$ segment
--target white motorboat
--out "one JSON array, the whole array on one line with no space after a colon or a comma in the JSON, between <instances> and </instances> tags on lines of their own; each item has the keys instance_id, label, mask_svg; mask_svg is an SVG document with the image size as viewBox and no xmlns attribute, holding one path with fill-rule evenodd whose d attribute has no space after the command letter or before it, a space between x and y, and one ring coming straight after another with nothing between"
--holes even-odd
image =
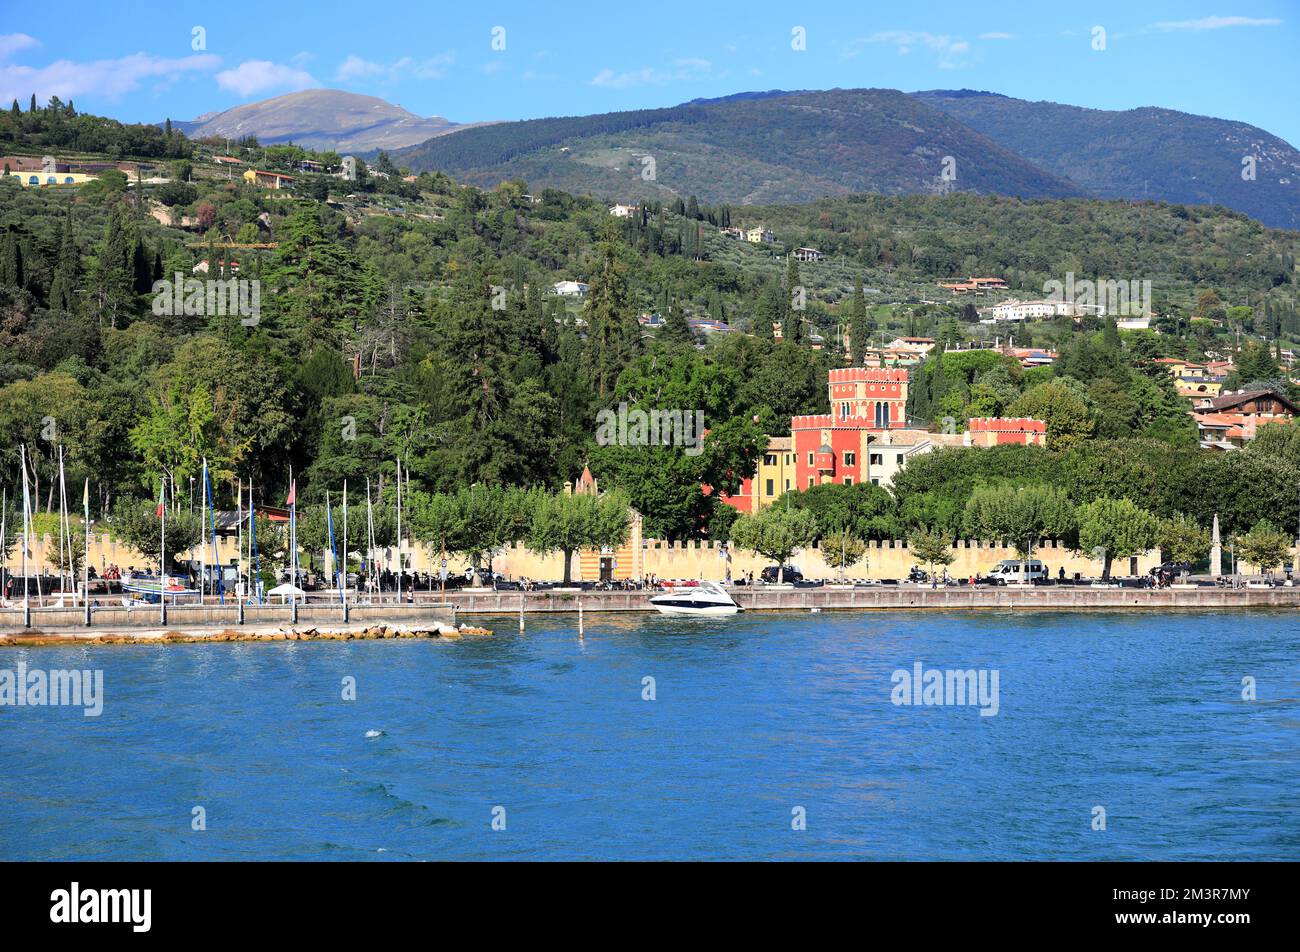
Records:
<instances>
[{"instance_id":1,"label":"white motorboat","mask_svg":"<svg viewBox=\"0 0 1300 952\"><path fill-rule=\"evenodd\" d=\"M710 581L700 581L698 585L677 587L671 591L651 597L648 602L659 612L665 614L696 616L718 616L735 614L743 610L721 584Z\"/></svg>"}]
</instances>

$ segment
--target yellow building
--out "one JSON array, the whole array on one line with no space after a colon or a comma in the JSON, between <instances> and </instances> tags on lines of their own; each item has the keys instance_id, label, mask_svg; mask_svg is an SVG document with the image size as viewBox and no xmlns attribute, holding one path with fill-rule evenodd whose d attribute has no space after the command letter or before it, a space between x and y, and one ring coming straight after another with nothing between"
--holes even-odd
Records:
<instances>
[{"instance_id":1,"label":"yellow building","mask_svg":"<svg viewBox=\"0 0 1300 952\"><path fill-rule=\"evenodd\" d=\"M786 436L770 437L764 452L757 461L755 475L742 481L741 487L735 495L721 497L723 502L745 514L754 514L768 506L783 493L795 488L795 463L791 436Z\"/></svg>"},{"instance_id":2,"label":"yellow building","mask_svg":"<svg viewBox=\"0 0 1300 952\"><path fill-rule=\"evenodd\" d=\"M633 509L627 537L623 545L617 548L582 549L575 553L574 578L578 580L628 580L644 577L642 523L641 515ZM582 474L574 483L565 485L565 491L577 494L599 495L598 482L588 468L584 467Z\"/></svg>"},{"instance_id":3,"label":"yellow building","mask_svg":"<svg viewBox=\"0 0 1300 952\"><path fill-rule=\"evenodd\" d=\"M18 181L23 187L79 186L95 180L96 176L81 173L37 171L11 171L7 177Z\"/></svg>"},{"instance_id":4,"label":"yellow building","mask_svg":"<svg viewBox=\"0 0 1300 952\"><path fill-rule=\"evenodd\" d=\"M265 188L280 189L289 187L294 177L275 172L250 169L243 173L243 179L250 184L255 184Z\"/></svg>"},{"instance_id":5,"label":"yellow building","mask_svg":"<svg viewBox=\"0 0 1300 952\"><path fill-rule=\"evenodd\" d=\"M1174 379L1175 387L1179 396L1193 399L1220 396L1223 383L1222 379L1214 378L1202 378L1189 377Z\"/></svg>"}]
</instances>

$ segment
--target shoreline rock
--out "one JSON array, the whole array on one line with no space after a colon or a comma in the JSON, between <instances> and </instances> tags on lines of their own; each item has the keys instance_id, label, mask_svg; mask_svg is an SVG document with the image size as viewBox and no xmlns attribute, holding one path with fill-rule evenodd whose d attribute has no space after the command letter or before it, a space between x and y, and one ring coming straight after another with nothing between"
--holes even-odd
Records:
<instances>
[{"instance_id":1,"label":"shoreline rock","mask_svg":"<svg viewBox=\"0 0 1300 952\"><path fill-rule=\"evenodd\" d=\"M468 626L456 627L441 625L426 629L395 625L374 625L362 628L338 630L280 628L272 631L253 629L242 630L228 629L201 632L173 630L132 633L115 632L90 634L29 631L18 633L0 633L0 647L35 647L81 645L162 644L184 644L246 642L435 639L455 640L465 635L491 635L491 630Z\"/></svg>"}]
</instances>

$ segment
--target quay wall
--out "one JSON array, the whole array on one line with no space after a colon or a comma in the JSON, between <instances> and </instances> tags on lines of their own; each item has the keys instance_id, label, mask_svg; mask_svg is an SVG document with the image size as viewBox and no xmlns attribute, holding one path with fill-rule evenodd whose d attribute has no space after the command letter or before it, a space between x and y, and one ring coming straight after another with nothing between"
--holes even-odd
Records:
<instances>
[{"instance_id":1,"label":"quay wall","mask_svg":"<svg viewBox=\"0 0 1300 952\"><path fill-rule=\"evenodd\" d=\"M94 608L90 629L84 625L84 608L31 608L31 628L41 630L79 629L100 631L125 631L163 627L157 605L131 608L115 606ZM349 605L348 618L350 624L455 625L456 607L445 602L424 600L413 604ZM337 603L310 603L298 605L297 622L293 622L292 605L245 605L242 627L265 626L326 627L343 623L343 608ZM166 629L176 630L240 628L239 605L167 606ZM22 608L0 610L0 632L26 629Z\"/></svg>"},{"instance_id":2,"label":"quay wall","mask_svg":"<svg viewBox=\"0 0 1300 952\"><path fill-rule=\"evenodd\" d=\"M733 598L746 610L901 610L920 609L975 610L1186 610L1276 608L1300 608L1300 587L1264 589L1233 589L1209 587L1140 589L1075 587L955 587L931 589L927 587L893 586L853 590L831 587L796 589L732 589ZM522 602L525 612L577 612L580 603L584 612L624 612L651 611L647 592L502 592L466 590L447 594L447 601L455 605L459 614L518 614Z\"/></svg>"}]
</instances>

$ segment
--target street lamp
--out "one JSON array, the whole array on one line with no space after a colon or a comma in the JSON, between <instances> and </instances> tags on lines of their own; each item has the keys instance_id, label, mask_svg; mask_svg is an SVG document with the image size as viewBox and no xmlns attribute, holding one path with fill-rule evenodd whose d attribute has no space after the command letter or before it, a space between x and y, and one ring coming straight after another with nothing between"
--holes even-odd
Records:
<instances>
[{"instance_id":1,"label":"street lamp","mask_svg":"<svg viewBox=\"0 0 1300 952\"><path fill-rule=\"evenodd\" d=\"M191 475L189 478L190 488L190 505L189 503L190 514L192 515L194 511L194 491L195 477Z\"/></svg>"}]
</instances>

